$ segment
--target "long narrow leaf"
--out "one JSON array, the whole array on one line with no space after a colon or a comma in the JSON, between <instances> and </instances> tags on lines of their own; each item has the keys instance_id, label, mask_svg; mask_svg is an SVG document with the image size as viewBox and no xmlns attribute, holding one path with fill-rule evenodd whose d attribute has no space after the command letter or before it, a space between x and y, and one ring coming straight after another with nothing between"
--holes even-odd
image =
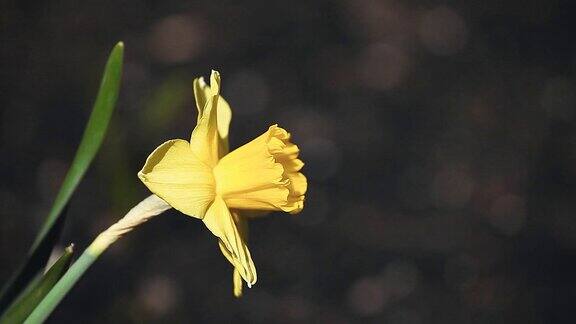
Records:
<instances>
[{"instance_id":1,"label":"long narrow leaf","mask_svg":"<svg viewBox=\"0 0 576 324\"><path fill-rule=\"evenodd\" d=\"M119 91L122 71L123 57L123 43L119 42L113 49L109 57L94 106L79 147L71 167L66 176L52 208L41 229L37 236L32 249L35 249L41 242L58 217L82 178L99 149L107 130L110 119L115 107Z\"/></svg>"},{"instance_id":2,"label":"long narrow leaf","mask_svg":"<svg viewBox=\"0 0 576 324\"><path fill-rule=\"evenodd\" d=\"M73 251L73 245L69 245L60 257L40 279L32 284L30 286L8 309L0 319L0 324L5 324L22 323L30 314L48 293L68 269L71 262Z\"/></svg>"},{"instance_id":3,"label":"long narrow leaf","mask_svg":"<svg viewBox=\"0 0 576 324\"><path fill-rule=\"evenodd\" d=\"M3 291L0 301L0 315L18 295L21 294L23 289L28 286L31 280L36 277L40 270L44 268L48 260L54 245L55 245L59 238L64 226L68 208L66 207L60 216L50 230L41 244L29 255L27 260L20 267L15 273Z\"/></svg>"},{"instance_id":4,"label":"long narrow leaf","mask_svg":"<svg viewBox=\"0 0 576 324\"><path fill-rule=\"evenodd\" d=\"M54 286L37 306L23 322L25 324L37 324L44 323L48 318L56 307L75 284L98 258L100 254L94 254L87 250L80 257Z\"/></svg>"},{"instance_id":5,"label":"long narrow leaf","mask_svg":"<svg viewBox=\"0 0 576 324\"><path fill-rule=\"evenodd\" d=\"M44 266L59 235L59 229L63 224L63 212L71 197L95 156L101 145L108 127L109 122L117 101L120 85L122 71L124 47L121 41L112 50L107 62L93 109L74 159L51 209L42 226L36 238L25 263L3 289L0 295L0 314L11 301L22 292L27 283L31 281Z\"/></svg>"}]
</instances>

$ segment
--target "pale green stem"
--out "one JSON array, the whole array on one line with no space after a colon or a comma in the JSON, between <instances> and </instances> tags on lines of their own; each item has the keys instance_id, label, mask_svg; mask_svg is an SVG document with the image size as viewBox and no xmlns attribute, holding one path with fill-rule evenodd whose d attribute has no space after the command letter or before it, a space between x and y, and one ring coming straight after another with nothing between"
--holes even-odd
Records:
<instances>
[{"instance_id":1,"label":"pale green stem","mask_svg":"<svg viewBox=\"0 0 576 324\"><path fill-rule=\"evenodd\" d=\"M139 225L145 222L151 218L171 208L167 203L155 195L151 195L133 208L120 220L98 236L83 253L80 257L61 278L29 316L24 323L29 324L43 323L84 273L107 248L118 239Z\"/></svg>"}]
</instances>

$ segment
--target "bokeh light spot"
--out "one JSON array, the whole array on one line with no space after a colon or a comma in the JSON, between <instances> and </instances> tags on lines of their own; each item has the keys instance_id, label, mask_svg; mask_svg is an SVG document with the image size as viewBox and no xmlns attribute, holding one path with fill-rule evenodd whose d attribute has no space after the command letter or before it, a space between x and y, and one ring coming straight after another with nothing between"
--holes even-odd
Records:
<instances>
[{"instance_id":1,"label":"bokeh light spot","mask_svg":"<svg viewBox=\"0 0 576 324\"><path fill-rule=\"evenodd\" d=\"M166 63L180 63L188 61L199 55L205 45L207 29L202 20L185 15L172 15L161 20L153 26L149 38L149 44L150 50L153 56L160 61Z\"/></svg>"},{"instance_id":2,"label":"bokeh light spot","mask_svg":"<svg viewBox=\"0 0 576 324\"><path fill-rule=\"evenodd\" d=\"M467 28L464 20L456 11L449 7L445 6L439 6L424 13L421 18L418 29L419 34L422 45L430 52L437 55L452 55L460 51L465 47L467 40Z\"/></svg>"}]
</instances>

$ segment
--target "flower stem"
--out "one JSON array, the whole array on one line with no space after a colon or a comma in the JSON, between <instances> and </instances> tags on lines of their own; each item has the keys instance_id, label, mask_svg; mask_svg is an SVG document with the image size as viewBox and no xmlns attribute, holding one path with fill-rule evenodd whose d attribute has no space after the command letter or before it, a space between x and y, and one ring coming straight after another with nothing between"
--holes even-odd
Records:
<instances>
[{"instance_id":1,"label":"flower stem","mask_svg":"<svg viewBox=\"0 0 576 324\"><path fill-rule=\"evenodd\" d=\"M80 278L101 254L113 243L125 234L129 232L137 226L145 222L151 218L171 208L167 203L155 195L151 195L145 199L129 211L123 218L103 232L97 237L62 277L29 316L24 323L29 324L43 323Z\"/></svg>"}]
</instances>

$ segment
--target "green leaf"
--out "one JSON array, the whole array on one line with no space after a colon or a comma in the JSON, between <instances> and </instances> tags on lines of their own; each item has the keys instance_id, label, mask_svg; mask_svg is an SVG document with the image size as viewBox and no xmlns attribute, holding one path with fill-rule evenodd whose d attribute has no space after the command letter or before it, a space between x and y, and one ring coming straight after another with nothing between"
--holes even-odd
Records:
<instances>
[{"instance_id":1,"label":"green leaf","mask_svg":"<svg viewBox=\"0 0 576 324\"><path fill-rule=\"evenodd\" d=\"M20 267L9 283L5 285L0 296L0 313L19 294L44 266L58 238L60 230L64 222L64 211L71 197L95 156L101 145L107 130L109 122L117 101L120 85L122 72L124 45L120 41L110 53L101 82L98 94L82 138L73 161L58 193L50 211L37 235L28 257L24 265Z\"/></svg>"},{"instance_id":2,"label":"green leaf","mask_svg":"<svg viewBox=\"0 0 576 324\"><path fill-rule=\"evenodd\" d=\"M23 324L35 324L44 323L48 318L52 312L67 294L75 284L98 258L100 254L94 253L89 250L84 251L80 257L68 270L54 286L24 321Z\"/></svg>"},{"instance_id":3,"label":"green leaf","mask_svg":"<svg viewBox=\"0 0 576 324\"><path fill-rule=\"evenodd\" d=\"M66 248L64 252L60 257L40 279L32 282L23 294L15 301L12 304L0 319L0 324L7 324L22 323L48 293L68 269L71 263L73 251L73 244L72 244Z\"/></svg>"},{"instance_id":4,"label":"green leaf","mask_svg":"<svg viewBox=\"0 0 576 324\"><path fill-rule=\"evenodd\" d=\"M124 45L120 41L114 48L111 53L106 66L100 87L90 118L86 127L79 147L77 151L71 167L67 174L50 212L37 236L32 249L35 249L42 241L61 213L98 151L106 133L109 122L117 101L120 85L122 70Z\"/></svg>"},{"instance_id":5,"label":"green leaf","mask_svg":"<svg viewBox=\"0 0 576 324\"><path fill-rule=\"evenodd\" d=\"M48 260L54 245L56 244L64 226L68 208L66 207L46 236L41 245L32 252L28 257L27 261L20 266L4 289L0 299L0 313L5 310L9 305L22 291L27 285L28 287L31 280L38 277L40 270L44 268Z\"/></svg>"}]
</instances>

